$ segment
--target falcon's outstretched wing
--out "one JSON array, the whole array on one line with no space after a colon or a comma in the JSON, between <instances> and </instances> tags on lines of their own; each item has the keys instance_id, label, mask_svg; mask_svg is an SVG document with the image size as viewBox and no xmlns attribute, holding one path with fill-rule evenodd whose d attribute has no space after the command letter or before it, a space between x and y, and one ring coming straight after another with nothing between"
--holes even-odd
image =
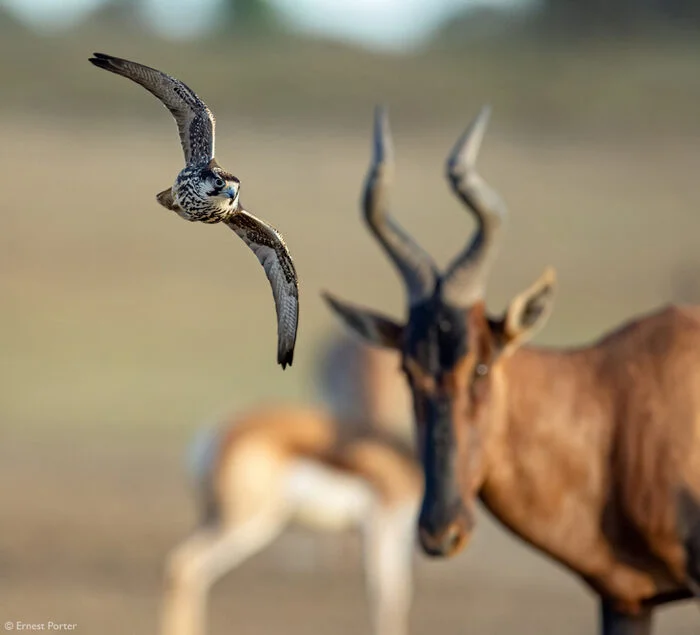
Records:
<instances>
[{"instance_id":1,"label":"falcon's outstretched wing","mask_svg":"<svg viewBox=\"0 0 700 635\"><path fill-rule=\"evenodd\" d=\"M214 155L215 118L204 102L184 83L156 69L123 59L100 53L95 53L89 61L98 67L128 78L144 87L158 98L168 109L176 120L187 164L208 163Z\"/></svg>"},{"instance_id":2,"label":"falcon's outstretched wing","mask_svg":"<svg viewBox=\"0 0 700 635\"><path fill-rule=\"evenodd\" d=\"M224 222L243 240L254 253L264 268L272 289L276 309L278 325L278 363L284 368L292 364L298 324L299 301L298 290L298 281L293 261L281 235L274 228L240 208L238 212Z\"/></svg>"}]
</instances>

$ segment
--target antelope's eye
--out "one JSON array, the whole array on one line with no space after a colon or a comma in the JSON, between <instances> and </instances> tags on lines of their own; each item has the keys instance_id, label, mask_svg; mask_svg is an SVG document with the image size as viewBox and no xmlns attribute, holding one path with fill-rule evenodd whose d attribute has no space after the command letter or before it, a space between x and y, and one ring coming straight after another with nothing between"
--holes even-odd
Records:
<instances>
[{"instance_id":1,"label":"antelope's eye","mask_svg":"<svg viewBox=\"0 0 700 635\"><path fill-rule=\"evenodd\" d=\"M214 183L215 187L220 189L224 187L225 185L225 181L222 179L218 177L214 180Z\"/></svg>"},{"instance_id":2,"label":"antelope's eye","mask_svg":"<svg viewBox=\"0 0 700 635\"><path fill-rule=\"evenodd\" d=\"M487 375L488 371L488 367L487 365L483 363L478 363L475 369L475 375L478 377L484 377Z\"/></svg>"}]
</instances>

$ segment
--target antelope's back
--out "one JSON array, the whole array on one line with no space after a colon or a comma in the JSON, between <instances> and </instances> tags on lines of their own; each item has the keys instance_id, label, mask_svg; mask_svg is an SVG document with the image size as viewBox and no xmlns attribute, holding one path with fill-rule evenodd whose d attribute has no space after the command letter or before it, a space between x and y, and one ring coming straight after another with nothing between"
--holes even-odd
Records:
<instances>
[{"instance_id":1,"label":"antelope's back","mask_svg":"<svg viewBox=\"0 0 700 635\"><path fill-rule=\"evenodd\" d=\"M338 441L339 429L332 415L322 408L292 404L262 405L241 413L224 424L226 431L222 446L222 452L226 452L226 446L234 448L243 444L258 444L265 445L283 455L314 456L329 451Z\"/></svg>"},{"instance_id":2,"label":"antelope's back","mask_svg":"<svg viewBox=\"0 0 700 635\"><path fill-rule=\"evenodd\" d=\"M318 468L334 471L351 478L358 478L367 482L377 495L387 501L411 498L420 490L422 476L416 461L412 445L394 434L377 429L362 420L352 421L335 415L322 408L294 405L290 404L260 408L243 413L229 424L221 443L219 462L230 461L241 448L262 447L286 464L315 464Z\"/></svg>"},{"instance_id":3,"label":"antelope's back","mask_svg":"<svg viewBox=\"0 0 700 635\"><path fill-rule=\"evenodd\" d=\"M244 507L252 512L279 494L281 480L289 462L302 457L312 457L328 453L337 443L338 428L331 416L320 409L289 405L274 405L250 409L199 429L188 449L188 470L200 508L202 523L218 522L225 507L235 508L245 515Z\"/></svg>"}]
</instances>

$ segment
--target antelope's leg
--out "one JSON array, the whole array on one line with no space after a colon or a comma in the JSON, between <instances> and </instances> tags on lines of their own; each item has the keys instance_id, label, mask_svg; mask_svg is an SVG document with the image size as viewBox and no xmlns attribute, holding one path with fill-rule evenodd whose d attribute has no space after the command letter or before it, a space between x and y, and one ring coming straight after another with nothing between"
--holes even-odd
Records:
<instances>
[{"instance_id":1,"label":"antelope's leg","mask_svg":"<svg viewBox=\"0 0 700 635\"><path fill-rule=\"evenodd\" d=\"M390 509L378 505L367 520L364 529L364 564L366 580L366 590L370 607L373 635L408 635L408 619L412 597L412 558L415 542L415 529L417 510L412 506Z\"/></svg>"},{"instance_id":2,"label":"antelope's leg","mask_svg":"<svg viewBox=\"0 0 700 635\"><path fill-rule=\"evenodd\" d=\"M687 585L690 590L690 592L694 595L697 600L700 600L700 577L689 577L687 581Z\"/></svg>"},{"instance_id":3,"label":"antelope's leg","mask_svg":"<svg viewBox=\"0 0 700 635\"><path fill-rule=\"evenodd\" d=\"M618 612L607 600L601 600L601 635L651 635L652 631L653 613L653 608L643 608L638 615L632 616Z\"/></svg>"},{"instance_id":4,"label":"antelope's leg","mask_svg":"<svg viewBox=\"0 0 700 635\"><path fill-rule=\"evenodd\" d=\"M287 516L280 514L262 514L230 527L203 527L174 549L168 559L161 620L161 635L205 635L206 597L211 586L222 576L267 546L281 533L287 522Z\"/></svg>"},{"instance_id":5,"label":"antelope's leg","mask_svg":"<svg viewBox=\"0 0 700 635\"><path fill-rule=\"evenodd\" d=\"M696 599L700 600L700 553L693 549L688 549L688 555L687 568L688 572L687 577L687 585L690 590Z\"/></svg>"},{"instance_id":6,"label":"antelope's leg","mask_svg":"<svg viewBox=\"0 0 700 635\"><path fill-rule=\"evenodd\" d=\"M700 504L695 496L688 490L682 490L679 500L679 524L682 528L685 555L686 580L688 587L696 597L700 599Z\"/></svg>"}]
</instances>

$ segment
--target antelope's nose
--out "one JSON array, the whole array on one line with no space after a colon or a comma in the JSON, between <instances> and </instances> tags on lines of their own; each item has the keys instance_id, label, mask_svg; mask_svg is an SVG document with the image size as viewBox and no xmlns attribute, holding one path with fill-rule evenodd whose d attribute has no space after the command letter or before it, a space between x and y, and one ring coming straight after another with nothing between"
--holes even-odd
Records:
<instances>
[{"instance_id":1,"label":"antelope's nose","mask_svg":"<svg viewBox=\"0 0 700 635\"><path fill-rule=\"evenodd\" d=\"M424 552L431 557L451 557L460 552L467 544L471 535L473 523L469 514L462 507L448 522L434 523L431 518L421 515L419 522L419 542Z\"/></svg>"}]
</instances>

